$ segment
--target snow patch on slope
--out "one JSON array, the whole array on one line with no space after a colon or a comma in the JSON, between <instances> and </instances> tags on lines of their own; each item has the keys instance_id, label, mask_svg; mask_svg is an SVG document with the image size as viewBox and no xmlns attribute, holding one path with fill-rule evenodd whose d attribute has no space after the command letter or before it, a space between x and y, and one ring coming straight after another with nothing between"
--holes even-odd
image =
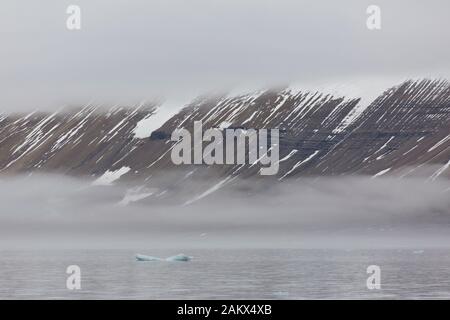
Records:
<instances>
[{"instance_id":1,"label":"snow patch on slope","mask_svg":"<svg viewBox=\"0 0 450 320\"><path fill-rule=\"evenodd\" d=\"M127 190L125 195L123 199L118 203L121 206L125 206L133 202L136 202L146 198L152 195L155 192L149 189L144 186L139 186L141 187L132 188Z\"/></svg>"},{"instance_id":2,"label":"snow patch on slope","mask_svg":"<svg viewBox=\"0 0 450 320\"><path fill-rule=\"evenodd\" d=\"M234 178L230 176L227 177L216 184L201 194L197 196L192 199L185 202L184 205L188 205L193 203L211 194L220 189L229 182L233 180L234 180Z\"/></svg>"},{"instance_id":3,"label":"snow patch on slope","mask_svg":"<svg viewBox=\"0 0 450 320\"><path fill-rule=\"evenodd\" d=\"M224 130L222 129L226 129L232 125L232 122L227 121L223 121L219 126L219 129Z\"/></svg>"},{"instance_id":4,"label":"snow patch on slope","mask_svg":"<svg viewBox=\"0 0 450 320\"><path fill-rule=\"evenodd\" d=\"M442 174L450 167L450 159L447 163L438 170L431 176L431 180L435 180Z\"/></svg>"},{"instance_id":5,"label":"snow patch on slope","mask_svg":"<svg viewBox=\"0 0 450 320\"><path fill-rule=\"evenodd\" d=\"M388 169L383 170L372 176L372 178L376 178L385 174L391 170L391 168L386 168Z\"/></svg>"},{"instance_id":6,"label":"snow patch on slope","mask_svg":"<svg viewBox=\"0 0 450 320\"><path fill-rule=\"evenodd\" d=\"M133 130L133 134L135 138L142 139L149 138L153 132L159 128L163 125L180 111L187 104L183 103L168 102L168 101L157 107L154 112L147 116L143 119L138 122L136 126Z\"/></svg>"},{"instance_id":7,"label":"snow patch on slope","mask_svg":"<svg viewBox=\"0 0 450 320\"><path fill-rule=\"evenodd\" d=\"M432 151L437 148L441 145L445 143L450 140L450 135L447 136L441 140L439 141L428 150L428 152Z\"/></svg>"},{"instance_id":8,"label":"snow patch on slope","mask_svg":"<svg viewBox=\"0 0 450 320\"><path fill-rule=\"evenodd\" d=\"M119 169L114 171L106 171L103 175L93 182L93 185L98 186L104 186L111 185L114 181L118 180L122 176L130 171L132 169L129 167L123 167Z\"/></svg>"},{"instance_id":9,"label":"snow patch on slope","mask_svg":"<svg viewBox=\"0 0 450 320\"><path fill-rule=\"evenodd\" d=\"M298 162L293 166L291 170L290 170L279 179L280 181L297 169L299 167L308 162L317 155L320 151L321 150L316 150L305 159Z\"/></svg>"}]
</instances>

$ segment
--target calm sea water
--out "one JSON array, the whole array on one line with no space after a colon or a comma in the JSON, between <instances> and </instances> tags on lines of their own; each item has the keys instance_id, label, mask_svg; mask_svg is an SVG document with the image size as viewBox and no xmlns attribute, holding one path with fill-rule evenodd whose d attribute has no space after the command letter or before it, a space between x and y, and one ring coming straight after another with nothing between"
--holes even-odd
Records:
<instances>
[{"instance_id":1,"label":"calm sea water","mask_svg":"<svg viewBox=\"0 0 450 320\"><path fill-rule=\"evenodd\" d=\"M54 251L0 251L0 299L311 299L425 299L429 298L450 299L450 250L441 249L420 251L403 250L293 250L289 249L273 250L257 249L253 250L184 250L185 254L194 256L194 260L189 262L137 262L134 258L135 251L120 250ZM75 264L81 267L81 290L69 291L66 287L66 267ZM366 285L366 268L370 265L381 266L381 290L367 290ZM161 257L173 255L180 252L167 250L142 250L138 252Z\"/></svg>"}]
</instances>

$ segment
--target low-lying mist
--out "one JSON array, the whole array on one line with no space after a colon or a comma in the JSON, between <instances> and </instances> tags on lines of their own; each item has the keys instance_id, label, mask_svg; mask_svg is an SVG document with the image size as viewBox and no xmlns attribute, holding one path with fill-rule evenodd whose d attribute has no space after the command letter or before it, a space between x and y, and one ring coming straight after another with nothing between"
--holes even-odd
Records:
<instances>
[{"instance_id":1,"label":"low-lying mist","mask_svg":"<svg viewBox=\"0 0 450 320\"><path fill-rule=\"evenodd\" d=\"M214 183L189 181L174 192L165 192L166 201L152 201L164 193L159 190L133 187L128 184L120 184L108 186L94 186L92 181L61 176L45 175L32 175L16 177L1 177L0 182L0 249L90 248L143 248L237 248L266 248L299 247L304 248L413 247L450 246L450 182L446 180L427 181L419 178L400 178L337 177L304 178L273 184L247 180L239 181L189 205L176 201L195 189L206 190ZM141 190L135 197L130 197L130 191Z\"/></svg>"}]
</instances>

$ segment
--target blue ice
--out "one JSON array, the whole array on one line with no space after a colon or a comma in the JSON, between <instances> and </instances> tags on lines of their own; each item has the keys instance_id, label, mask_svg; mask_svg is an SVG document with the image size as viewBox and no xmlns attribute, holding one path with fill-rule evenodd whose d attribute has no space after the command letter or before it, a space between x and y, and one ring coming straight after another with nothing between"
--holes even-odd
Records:
<instances>
[{"instance_id":1,"label":"blue ice","mask_svg":"<svg viewBox=\"0 0 450 320\"><path fill-rule=\"evenodd\" d=\"M136 256L135 256L137 261L166 261L170 262L179 261L186 262L192 260L193 257L191 257L181 253L173 256L171 256L165 259L159 258L157 257L140 254L136 254Z\"/></svg>"}]
</instances>

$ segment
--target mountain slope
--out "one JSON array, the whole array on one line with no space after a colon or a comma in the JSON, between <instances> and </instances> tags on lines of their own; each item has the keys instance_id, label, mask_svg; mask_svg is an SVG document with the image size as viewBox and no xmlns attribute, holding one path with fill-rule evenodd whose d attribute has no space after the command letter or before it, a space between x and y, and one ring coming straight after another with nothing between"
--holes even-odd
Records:
<instances>
[{"instance_id":1,"label":"mountain slope","mask_svg":"<svg viewBox=\"0 0 450 320\"><path fill-rule=\"evenodd\" d=\"M431 178L450 177L449 161L450 157L450 84L446 81L421 80L406 82L388 90L367 106L361 106L359 98L340 97L318 92L304 92L288 88L275 89L234 96L200 97L185 106L179 106L180 111L168 119L157 116L161 109L156 103L132 108L117 107L108 109L89 106L79 109L64 109L51 114L39 112L26 115L5 115L0 118L0 171L5 174L34 171L53 172L79 176L97 176L123 168L130 168L121 178L125 180L144 180L156 175L174 173L175 181L180 180L177 171L188 177L207 175L229 179L236 176L261 178L258 174L260 164L210 166L188 165L174 166L169 155L174 143L170 141L171 131L182 127L192 131L194 121L203 121L203 128L240 128L245 129L280 128L280 168L276 179L281 180L297 176L357 174L374 175L390 174L407 175L420 174ZM149 126L159 129L142 136L143 122L156 121ZM140 135L136 134L136 127L140 127Z\"/></svg>"}]
</instances>

